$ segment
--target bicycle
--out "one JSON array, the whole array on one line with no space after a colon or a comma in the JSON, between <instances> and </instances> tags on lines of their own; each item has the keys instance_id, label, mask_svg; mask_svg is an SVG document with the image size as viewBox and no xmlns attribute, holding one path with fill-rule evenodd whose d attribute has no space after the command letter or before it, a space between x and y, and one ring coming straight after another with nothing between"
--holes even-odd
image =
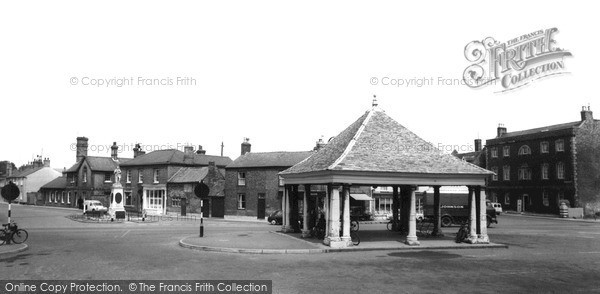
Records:
<instances>
[{"instance_id":1,"label":"bicycle","mask_svg":"<svg viewBox=\"0 0 600 294\"><path fill-rule=\"evenodd\" d=\"M18 229L16 222L12 222L7 224L1 224L5 228L0 231L0 245L6 244L10 244L11 241L16 244L20 244L26 241L28 237L27 231L23 229Z\"/></svg>"},{"instance_id":2,"label":"bicycle","mask_svg":"<svg viewBox=\"0 0 600 294\"><path fill-rule=\"evenodd\" d=\"M433 231L433 228L434 226L432 221L427 219L420 219L422 220L417 220L417 228L420 234L424 236L431 235Z\"/></svg>"},{"instance_id":3,"label":"bicycle","mask_svg":"<svg viewBox=\"0 0 600 294\"><path fill-rule=\"evenodd\" d=\"M464 242L467 238L469 233L468 234L467 226L467 222L462 222L460 227L457 233L455 240L456 243L460 243Z\"/></svg>"},{"instance_id":4,"label":"bicycle","mask_svg":"<svg viewBox=\"0 0 600 294\"><path fill-rule=\"evenodd\" d=\"M394 231L394 220L392 218L387 224L387 229L390 231ZM395 231L402 231L401 224L400 220L397 220L396 223L396 229Z\"/></svg>"}]
</instances>

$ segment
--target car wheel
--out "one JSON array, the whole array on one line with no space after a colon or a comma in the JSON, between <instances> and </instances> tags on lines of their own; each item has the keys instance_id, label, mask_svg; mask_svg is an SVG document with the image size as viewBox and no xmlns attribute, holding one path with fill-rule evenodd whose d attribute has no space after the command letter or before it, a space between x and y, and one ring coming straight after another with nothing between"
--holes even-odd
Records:
<instances>
[{"instance_id":1,"label":"car wheel","mask_svg":"<svg viewBox=\"0 0 600 294\"><path fill-rule=\"evenodd\" d=\"M452 225L453 222L451 217L447 216L445 216L441 218L441 226L443 227L447 227L451 225Z\"/></svg>"},{"instance_id":2,"label":"car wheel","mask_svg":"<svg viewBox=\"0 0 600 294\"><path fill-rule=\"evenodd\" d=\"M277 221L273 219L273 220L270 221L270 224L273 225L277 225Z\"/></svg>"}]
</instances>

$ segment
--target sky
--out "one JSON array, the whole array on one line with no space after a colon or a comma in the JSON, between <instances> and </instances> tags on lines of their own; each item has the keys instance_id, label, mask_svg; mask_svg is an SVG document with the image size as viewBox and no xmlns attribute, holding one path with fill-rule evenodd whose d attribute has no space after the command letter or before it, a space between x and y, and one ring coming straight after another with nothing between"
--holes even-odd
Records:
<instances>
[{"instance_id":1,"label":"sky","mask_svg":"<svg viewBox=\"0 0 600 294\"><path fill-rule=\"evenodd\" d=\"M0 108L4 131L0 145L0 160L9 160L19 166L39 155L50 158L53 168L70 167L75 161L74 142L79 135L89 138L89 155L110 156L107 146L115 142L121 146L121 157L133 157L132 146L139 142L149 150L201 144L208 154L218 155L223 141L225 157L238 158L243 137L249 137L254 152L311 150L320 137L327 139L338 134L371 107L373 95L377 95L379 105L388 115L426 140L449 151L454 146L471 149L474 138L489 139L495 137L498 124L503 123L509 131L526 129L580 120L581 105L600 111L596 77L600 62L597 53L600 43L595 35L600 23L592 3L543 1L464 2L434 1L408 3L395 1L73 1L3 1L0 8ZM498 85L474 89L460 83L465 69L472 64L465 57L465 45L491 37L501 43L533 32L557 27L554 45L570 52L572 56L563 58L565 74L540 79L512 91L498 93ZM416 86L417 80L433 82Z\"/></svg>"}]
</instances>

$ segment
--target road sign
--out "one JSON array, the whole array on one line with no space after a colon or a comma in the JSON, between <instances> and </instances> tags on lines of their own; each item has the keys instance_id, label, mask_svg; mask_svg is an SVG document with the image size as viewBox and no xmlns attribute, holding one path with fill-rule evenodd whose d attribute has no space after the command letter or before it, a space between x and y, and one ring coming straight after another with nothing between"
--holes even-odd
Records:
<instances>
[{"instance_id":1,"label":"road sign","mask_svg":"<svg viewBox=\"0 0 600 294\"><path fill-rule=\"evenodd\" d=\"M194 190L195 195L200 198L204 198L208 197L209 192L209 188L207 185L202 182L200 182L196 187Z\"/></svg>"},{"instance_id":2,"label":"road sign","mask_svg":"<svg viewBox=\"0 0 600 294\"><path fill-rule=\"evenodd\" d=\"M1 196L9 202L9 203L18 198L20 194L20 191L18 187L12 182L8 182L10 183L1 188Z\"/></svg>"}]
</instances>

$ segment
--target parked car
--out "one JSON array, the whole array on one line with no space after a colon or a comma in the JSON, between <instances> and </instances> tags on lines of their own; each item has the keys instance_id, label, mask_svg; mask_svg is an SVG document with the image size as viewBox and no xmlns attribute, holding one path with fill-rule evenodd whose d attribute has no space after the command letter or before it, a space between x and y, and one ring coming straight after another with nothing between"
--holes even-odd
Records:
<instances>
[{"instance_id":1,"label":"parked car","mask_svg":"<svg viewBox=\"0 0 600 294\"><path fill-rule=\"evenodd\" d=\"M103 205L100 201L96 200L85 200L83 204L83 211L84 213L91 212L103 212L103 213L108 211L108 208L104 206Z\"/></svg>"},{"instance_id":2,"label":"parked car","mask_svg":"<svg viewBox=\"0 0 600 294\"><path fill-rule=\"evenodd\" d=\"M269 215L267 219L270 224L275 225L281 225L282 223L283 218L283 214L281 210L276 210Z\"/></svg>"},{"instance_id":3,"label":"parked car","mask_svg":"<svg viewBox=\"0 0 600 294\"><path fill-rule=\"evenodd\" d=\"M494 209L497 212L495 213L499 215L503 212L502 205L500 203L490 203L490 204Z\"/></svg>"}]
</instances>

